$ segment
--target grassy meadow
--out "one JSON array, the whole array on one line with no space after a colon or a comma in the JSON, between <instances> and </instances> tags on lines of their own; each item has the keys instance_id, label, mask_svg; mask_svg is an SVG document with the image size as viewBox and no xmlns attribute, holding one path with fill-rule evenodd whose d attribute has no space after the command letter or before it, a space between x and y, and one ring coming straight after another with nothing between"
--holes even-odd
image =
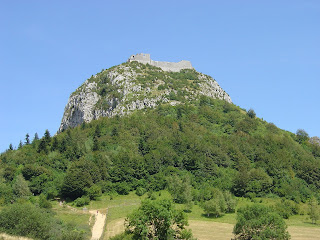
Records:
<instances>
[{"instance_id":1,"label":"grassy meadow","mask_svg":"<svg viewBox=\"0 0 320 240\"><path fill-rule=\"evenodd\" d=\"M124 231L125 229L124 224L126 216L139 207L142 200L148 198L148 193L140 197L131 191L128 195L113 195L115 196L105 195L101 196L97 201L93 201L87 206L88 210L97 209L102 212L107 214L107 221L102 239L107 240L111 237ZM186 212L189 220L189 228L192 229L194 236L201 240L207 240L211 239L222 240L230 240L233 236L232 232L236 221L236 213L225 214L221 217L217 218L211 217L207 217L202 208L198 205L193 205L191 212ZM312 224L307 214L308 208L307 204L300 203L299 208L300 214L291 216L285 220L288 226L288 230L293 240L319 239L320 233L320 224ZM77 225L77 228L89 233L95 219L91 219L91 227L89 224L90 214L82 208L70 207L62 207L57 204L54 208L57 214L57 217L66 223ZM237 209L243 206L258 203L271 206L282 200L279 198L256 198L251 200L246 198L237 198ZM152 193L152 197L158 199L167 198L171 198L171 194L166 191L160 191ZM176 209L184 209L184 204L176 204Z\"/></svg>"}]
</instances>

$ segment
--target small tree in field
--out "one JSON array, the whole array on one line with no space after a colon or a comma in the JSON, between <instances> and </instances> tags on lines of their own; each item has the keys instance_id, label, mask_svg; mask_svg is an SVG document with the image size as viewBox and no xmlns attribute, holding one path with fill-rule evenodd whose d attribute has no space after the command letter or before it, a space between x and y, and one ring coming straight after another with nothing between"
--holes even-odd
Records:
<instances>
[{"instance_id":1,"label":"small tree in field","mask_svg":"<svg viewBox=\"0 0 320 240\"><path fill-rule=\"evenodd\" d=\"M317 200L313 197L309 200L308 204L309 206L309 210L308 215L309 215L312 222L312 224L316 224L316 221L319 220L320 216L319 206Z\"/></svg>"},{"instance_id":2,"label":"small tree in field","mask_svg":"<svg viewBox=\"0 0 320 240\"><path fill-rule=\"evenodd\" d=\"M235 240L240 240L263 239L286 240L290 239L290 235L287 231L287 227L283 219L275 212L274 212L267 207L262 205L255 204L251 206L247 206L238 210L237 215L237 222L234 228L233 232L235 235Z\"/></svg>"},{"instance_id":3,"label":"small tree in field","mask_svg":"<svg viewBox=\"0 0 320 240\"><path fill-rule=\"evenodd\" d=\"M187 220L185 216L182 211L178 211L174 209L173 203L169 200L147 200L143 201L141 207L128 216L126 220L127 231L131 232L133 235L133 239L147 240L150 239L164 240L171 239L193 239L191 232L185 231L183 226L187 225Z\"/></svg>"}]
</instances>

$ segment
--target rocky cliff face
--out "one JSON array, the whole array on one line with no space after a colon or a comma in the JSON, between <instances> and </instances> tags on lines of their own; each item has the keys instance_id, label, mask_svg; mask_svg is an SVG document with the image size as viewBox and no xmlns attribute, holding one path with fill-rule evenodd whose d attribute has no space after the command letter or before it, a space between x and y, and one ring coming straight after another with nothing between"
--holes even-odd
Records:
<instances>
[{"instance_id":1,"label":"rocky cliff face","mask_svg":"<svg viewBox=\"0 0 320 240\"><path fill-rule=\"evenodd\" d=\"M179 72L167 72L157 67L136 62L127 62L103 71L85 81L74 93L72 93L66 106L59 130L60 132L68 128L77 126L83 122L87 122L102 117L111 117L117 115L123 116L135 110L155 107L160 104L168 104L175 105L196 100L202 95L224 100L231 103L231 99L227 93L222 89L214 79L208 76L191 69L186 69Z\"/></svg>"}]
</instances>

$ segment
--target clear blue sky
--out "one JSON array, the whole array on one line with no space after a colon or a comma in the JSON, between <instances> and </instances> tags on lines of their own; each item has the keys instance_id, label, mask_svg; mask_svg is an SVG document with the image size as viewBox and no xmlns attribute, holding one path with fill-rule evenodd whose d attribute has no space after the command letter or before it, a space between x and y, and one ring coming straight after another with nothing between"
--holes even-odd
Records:
<instances>
[{"instance_id":1,"label":"clear blue sky","mask_svg":"<svg viewBox=\"0 0 320 240\"><path fill-rule=\"evenodd\" d=\"M0 5L0 79L1 83L0 94L1 113L0 122L0 153L9 147L10 142L16 147L28 132L33 137L36 131L41 137L47 128L53 135L58 129L69 95L89 77L97 72L126 61L131 54L140 53L150 53L153 60L168 61L190 60L197 71L213 76L230 95L235 104L246 109L253 108L259 117L275 124L279 127L294 132L300 128L304 129L312 136L320 136L319 122L320 118L319 103L320 77L320 0L270 0L258 1L254 0L196 1L181 0L145 1L33 1L17 1L1 0Z\"/></svg>"}]
</instances>

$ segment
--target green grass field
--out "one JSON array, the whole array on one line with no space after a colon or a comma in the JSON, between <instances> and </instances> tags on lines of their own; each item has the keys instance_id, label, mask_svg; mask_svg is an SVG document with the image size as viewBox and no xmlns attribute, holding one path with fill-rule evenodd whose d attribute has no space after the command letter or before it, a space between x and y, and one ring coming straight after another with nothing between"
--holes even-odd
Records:
<instances>
[{"instance_id":1,"label":"green grass field","mask_svg":"<svg viewBox=\"0 0 320 240\"><path fill-rule=\"evenodd\" d=\"M103 195L98 201L93 201L87 206L88 210L97 209L102 212L107 214L107 220L104 234L102 239L106 240L115 235L124 231L124 223L126 216L139 207L142 200L147 198L147 193L141 197L132 192L128 195L123 196L121 195L113 196L111 199L109 195ZM199 240L207 240L211 239L222 240L230 240L233 236L233 227L236 222L236 213L226 214L218 218L207 217L204 213L203 209L198 205L194 205L191 212L187 213L189 221L189 228L191 228L195 237ZM320 233L320 224L312 224L307 215L295 215L286 220L289 232L294 240L319 239ZM90 230L92 226L89 225L90 214L82 208L66 207L61 207L56 202L53 206L58 218L67 224L70 224L80 230L86 232L86 236L90 239ZM272 205L281 199L263 198L256 199L252 201L245 198L237 198L237 208L256 202L262 203L266 205ZM170 194L166 191L161 191L153 194L157 199L170 198ZM300 204L300 209L303 214L307 212L307 204ZM176 204L176 208L183 209L184 205L180 204ZM91 220L92 225L95 220Z\"/></svg>"}]
</instances>

